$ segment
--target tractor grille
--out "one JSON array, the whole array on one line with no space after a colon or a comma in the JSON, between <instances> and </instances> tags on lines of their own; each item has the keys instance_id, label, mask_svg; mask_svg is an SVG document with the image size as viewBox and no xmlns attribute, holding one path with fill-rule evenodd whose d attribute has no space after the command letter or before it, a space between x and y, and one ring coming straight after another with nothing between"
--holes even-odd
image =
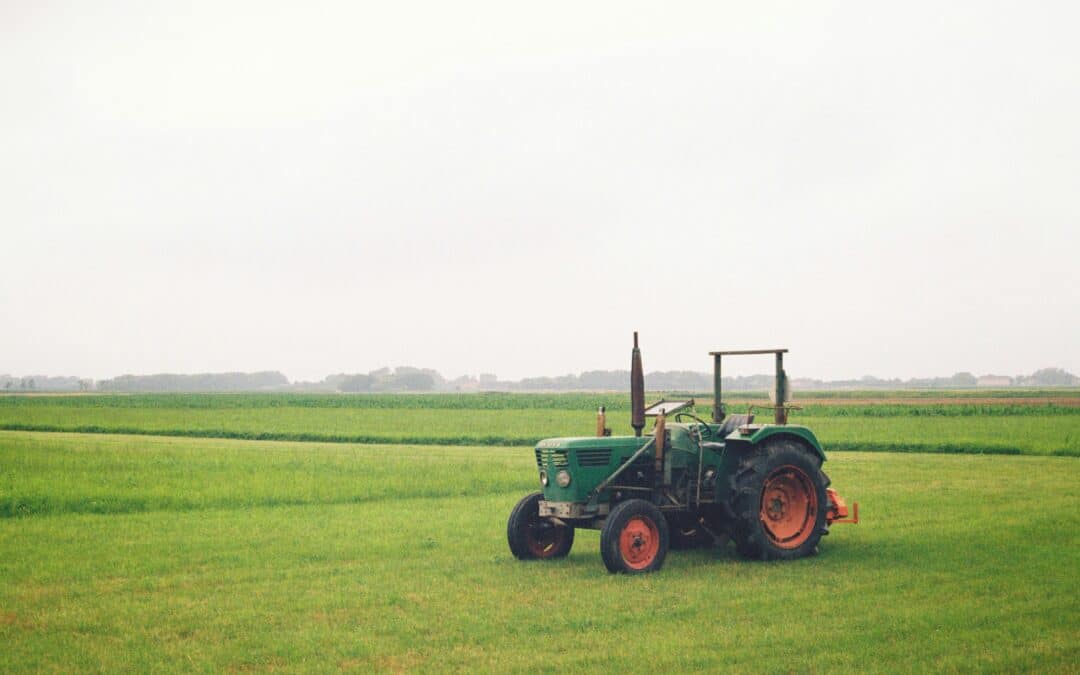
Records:
<instances>
[{"instance_id":1,"label":"tractor grille","mask_svg":"<svg viewBox=\"0 0 1080 675\"><path fill-rule=\"evenodd\" d=\"M538 463L541 468L545 463L550 462L556 469L568 467L567 453L566 449L541 448L536 450Z\"/></svg>"},{"instance_id":2,"label":"tractor grille","mask_svg":"<svg viewBox=\"0 0 1080 675\"><path fill-rule=\"evenodd\" d=\"M611 449L589 449L587 450L578 450L576 453L578 465L582 467L602 467L606 466L610 463Z\"/></svg>"}]
</instances>

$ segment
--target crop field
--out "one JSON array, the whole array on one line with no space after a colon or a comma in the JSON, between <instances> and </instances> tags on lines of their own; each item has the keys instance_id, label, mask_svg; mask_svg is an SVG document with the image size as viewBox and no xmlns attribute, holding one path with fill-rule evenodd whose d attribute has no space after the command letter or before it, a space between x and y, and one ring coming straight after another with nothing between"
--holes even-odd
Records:
<instances>
[{"instance_id":1,"label":"crop field","mask_svg":"<svg viewBox=\"0 0 1080 675\"><path fill-rule=\"evenodd\" d=\"M842 494L861 503L861 524L834 526L818 556L786 564L740 561L730 547L670 554L660 574L635 577L607 574L599 557L597 532L581 531L568 559L520 563L506 550L505 519L516 500L536 488L534 457L524 444L543 436L591 433L597 396L302 397L289 395L0 397L0 477L0 672L229 671L614 671L863 672L983 671L1076 672L1080 654L1080 485L1076 393L1057 394L1055 403L1034 395L983 404L960 397L860 397L812 406L793 419L813 427L830 453L825 468ZM229 435L308 435L334 442L233 439ZM609 424L621 434L629 414L613 394ZM346 443L349 435L403 440L381 443ZM93 433L10 430L88 427Z\"/></svg>"},{"instance_id":2,"label":"crop field","mask_svg":"<svg viewBox=\"0 0 1080 675\"><path fill-rule=\"evenodd\" d=\"M183 395L0 397L0 430L64 431L277 440L415 444L528 446L550 435L589 435L595 430L595 408L608 404L610 425L618 434L630 429L626 397L607 394L520 395L285 395L265 395ZM843 398L811 398L790 420L811 427L827 449L1080 456L1080 391L1066 390L1051 395L1011 397L1008 403L974 403L957 395L939 396L931 403L915 397L896 397L897 391L878 394L876 399L862 393L858 403L843 403ZM767 401L746 399L729 402L730 411L745 410L748 404L767 405ZM709 400L698 411L707 418ZM979 392L981 402L996 400Z\"/></svg>"}]
</instances>

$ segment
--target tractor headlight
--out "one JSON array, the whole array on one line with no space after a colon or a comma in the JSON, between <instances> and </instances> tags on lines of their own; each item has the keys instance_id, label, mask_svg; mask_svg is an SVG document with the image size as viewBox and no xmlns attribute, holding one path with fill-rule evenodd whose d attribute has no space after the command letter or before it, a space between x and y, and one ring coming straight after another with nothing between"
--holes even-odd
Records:
<instances>
[{"instance_id":1,"label":"tractor headlight","mask_svg":"<svg viewBox=\"0 0 1080 675\"><path fill-rule=\"evenodd\" d=\"M549 483L549 479L546 470L540 470L540 481L542 485L546 487Z\"/></svg>"},{"instance_id":2,"label":"tractor headlight","mask_svg":"<svg viewBox=\"0 0 1080 675\"><path fill-rule=\"evenodd\" d=\"M570 484L571 480L571 476L567 470L564 469L559 471L556 475L556 482L559 487L566 488Z\"/></svg>"}]
</instances>

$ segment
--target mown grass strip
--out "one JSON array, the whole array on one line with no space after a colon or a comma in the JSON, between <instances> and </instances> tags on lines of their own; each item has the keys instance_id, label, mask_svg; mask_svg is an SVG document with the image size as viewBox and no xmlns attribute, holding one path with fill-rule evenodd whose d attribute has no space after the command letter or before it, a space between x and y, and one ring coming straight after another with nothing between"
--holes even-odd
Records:
<instances>
[{"instance_id":1,"label":"mown grass strip","mask_svg":"<svg viewBox=\"0 0 1080 675\"><path fill-rule=\"evenodd\" d=\"M383 500L426 499L524 492L537 483L531 451L506 452L491 448L451 448L431 446L258 443L232 440L100 435L13 434L0 434L0 519L61 514L122 514L155 511L189 511L211 509L244 509L283 506L362 504Z\"/></svg>"},{"instance_id":2,"label":"mown grass strip","mask_svg":"<svg viewBox=\"0 0 1080 675\"><path fill-rule=\"evenodd\" d=\"M448 436L353 434L329 434L313 432L266 432L196 429L145 429L122 427L43 425L9 423L0 425L0 430L9 431L43 432L193 438L210 438L257 441L274 441L385 445L391 444L417 446L443 445L448 446L533 447L542 438L489 435ZM995 455L1030 455L1068 457L1080 457L1080 449L1069 447L1056 448L1043 452L1007 444L912 443L901 442L863 441L858 442L832 441L827 444L826 451L900 452L905 453Z\"/></svg>"},{"instance_id":3,"label":"mown grass strip","mask_svg":"<svg viewBox=\"0 0 1080 675\"><path fill-rule=\"evenodd\" d=\"M900 453L962 454L1022 455L1033 454L1019 447L1001 444L994 444L974 447L967 445L948 443L937 444L878 442L868 444L867 443L842 442L830 442L828 450L833 451L866 451ZM1052 456L1067 456L1070 450L1064 447L1060 452L1051 452Z\"/></svg>"},{"instance_id":4,"label":"mown grass strip","mask_svg":"<svg viewBox=\"0 0 1080 675\"><path fill-rule=\"evenodd\" d=\"M107 427L95 425L77 425L73 426L36 424L0 423L0 430L15 431L154 436L190 438L213 438L243 440L340 443L378 445L387 444L410 445L493 446L523 447L535 445L541 438L491 435L457 436L429 435L332 434L313 432L245 431L217 429L147 429L132 427Z\"/></svg>"}]
</instances>

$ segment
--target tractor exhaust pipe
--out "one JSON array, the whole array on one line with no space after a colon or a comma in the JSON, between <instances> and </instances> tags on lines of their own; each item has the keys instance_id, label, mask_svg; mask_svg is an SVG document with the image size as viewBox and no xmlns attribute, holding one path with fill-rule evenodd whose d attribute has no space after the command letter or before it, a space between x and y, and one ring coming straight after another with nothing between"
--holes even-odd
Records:
<instances>
[{"instance_id":1,"label":"tractor exhaust pipe","mask_svg":"<svg viewBox=\"0 0 1080 675\"><path fill-rule=\"evenodd\" d=\"M638 332L633 332L634 342L632 353L631 376L631 399L632 415L631 424L635 431L635 436L640 437L645 424L645 399L643 373L641 356L638 344Z\"/></svg>"}]
</instances>

